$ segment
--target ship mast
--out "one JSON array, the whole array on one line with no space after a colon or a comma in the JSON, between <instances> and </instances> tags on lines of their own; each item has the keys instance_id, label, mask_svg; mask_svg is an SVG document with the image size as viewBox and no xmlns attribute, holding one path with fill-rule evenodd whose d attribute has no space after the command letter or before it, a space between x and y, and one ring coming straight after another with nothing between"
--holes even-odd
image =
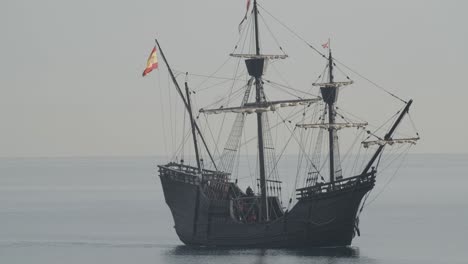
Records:
<instances>
[{"instance_id":1,"label":"ship mast","mask_svg":"<svg viewBox=\"0 0 468 264\"><path fill-rule=\"evenodd\" d=\"M257 122L258 144L260 179L261 203L261 211L260 220L268 221L269 216L268 211L267 190L266 186L265 165L264 151L263 128L263 113L259 112L257 114ZM263 58L257 59L252 60L257 67L261 67L261 71L256 71L255 77L256 93L256 103L259 104L262 102L263 87L262 82L262 77L264 60ZM256 55L259 57L260 53L259 34L258 19L257 0L254 0L253 10L254 16L255 29L255 33ZM247 60L247 67L249 67L249 64ZM257 65L261 62L261 66Z\"/></svg>"},{"instance_id":2,"label":"ship mast","mask_svg":"<svg viewBox=\"0 0 468 264\"><path fill-rule=\"evenodd\" d=\"M335 143L336 130L334 125L336 120L335 119L335 104L337 100L338 96L338 91L340 83L334 83L333 66L334 68L332 53L330 46L329 47L328 68L329 72L329 76L328 83L321 84L320 90L321 90L322 97L327 106L328 110L328 116L329 122L328 126L329 138L329 155L330 177L330 182L333 184L335 181ZM330 41L329 39L328 45L330 45Z\"/></svg>"},{"instance_id":3,"label":"ship mast","mask_svg":"<svg viewBox=\"0 0 468 264\"><path fill-rule=\"evenodd\" d=\"M413 100L412 99L407 102L405 107L395 122L392 126L389 131L385 136L384 139L385 141L390 140L391 140L396 129L401 122L405 116L409 111L409 109L413 102ZM379 147L374 154L371 159L366 166L363 171L362 174L364 174L368 173L374 163L382 152L385 146L385 144L384 144L379 146Z\"/></svg>"},{"instance_id":4,"label":"ship mast","mask_svg":"<svg viewBox=\"0 0 468 264\"><path fill-rule=\"evenodd\" d=\"M183 94L181 89L171 68L157 39L155 39L156 44L159 49L160 52L164 62L166 65L169 72L171 78L178 93L182 100L187 111L191 111L191 108L188 103ZM208 154L212 163L217 171L217 167L213 157L203 136L200 129L195 121L193 119L192 123L201 139L206 151ZM199 162L198 157L197 158L197 162Z\"/></svg>"},{"instance_id":5,"label":"ship mast","mask_svg":"<svg viewBox=\"0 0 468 264\"><path fill-rule=\"evenodd\" d=\"M186 96L187 100L188 108L187 107L189 113L191 126L193 141L194 145L194 149L196 157L198 172L201 173L202 171L199 154L198 144L197 139L195 126L195 122L193 116L192 108L191 103L190 93L188 85L187 80L185 82L185 86Z\"/></svg>"},{"instance_id":6,"label":"ship mast","mask_svg":"<svg viewBox=\"0 0 468 264\"><path fill-rule=\"evenodd\" d=\"M253 10L254 14L255 32L256 51L256 55L260 55L259 35L258 18L257 1L255 0L254 1L254 5Z\"/></svg>"},{"instance_id":7,"label":"ship mast","mask_svg":"<svg viewBox=\"0 0 468 264\"><path fill-rule=\"evenodd\" d=\"M329 124L330 124L329 131L329 150L330 158L329 156L330 174L330 183L334 183L335 179L334 148L334 133L336 133L333 127L333 125L335 122L334 104L337 98L336 99L337 91L336 93L337 87L330 87L326 89L333 89L333 94L334 100L327 100L326 102L328 106ZM334 80L333 71L333 62L331 48L329 48L329 59L328 57L329 65L329 84L333 84Z\"/></svg>"}]
</instances>

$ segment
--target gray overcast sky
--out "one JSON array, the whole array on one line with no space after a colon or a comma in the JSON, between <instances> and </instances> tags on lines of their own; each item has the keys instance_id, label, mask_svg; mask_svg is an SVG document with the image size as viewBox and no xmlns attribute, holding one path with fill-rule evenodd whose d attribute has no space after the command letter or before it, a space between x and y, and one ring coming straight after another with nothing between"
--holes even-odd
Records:
<instances>
[{"instance_id":1,"label":"gray overcast sky","mask_svg":"<svg viewBox=\"0 0 468 264\"><path fill-rule=\"evenodd\" d=\"M0 11L0 156L73 156L96 155L142 155L163 154L163 138L158 122L161 116L154 76L142 79L141 74L155 35L161 40L171 61L177 68L207 74L221 64L238 39L237 25L245 9L245 0L148 0L140 1L80 0L5 0ZM319 1L303 0L287 1L265 0L260 3L311 42L317 44L331 36L342 60L385 87L406 98L415 98L413 117L424 139L414 151L428 153L467 152L468 142L465 135L468 128L466 104L468 93L465 82L468 65L468 34L467 1L404 0L382 1ZM323 62L311 53L310 58L316 60L317 70ZM308 78L309 83L314 80L315 74Z\"/></svg>"}]
</instances>

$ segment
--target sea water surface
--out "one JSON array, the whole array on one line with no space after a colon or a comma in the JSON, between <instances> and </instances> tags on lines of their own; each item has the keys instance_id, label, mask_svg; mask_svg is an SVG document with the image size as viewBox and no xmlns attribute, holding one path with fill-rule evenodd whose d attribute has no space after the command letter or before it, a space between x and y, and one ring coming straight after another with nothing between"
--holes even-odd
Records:
<instances>
[{"instance_id":1,"label":"sea water surface","mask_svg":"<svg viewBox=\"0 0 468 264\"><path fill-rule=\"evenodd\" d=\"M156 168L159 157L109 158L0 158L0 263L32 263L36 264L65 263L87 264L92 263L172 263L176 264L199 263L420 263L468 263L468 155L414 155L409 155L406 165L377 198L365 208L360 218L361 236L354 239L352 247L335 249L330 248L310 250L244 249L218 249L185 247L175 235L171 213L165 203ZM383 184L379 183L370 199L380 192Z\"/></svg>"}]
</instances>

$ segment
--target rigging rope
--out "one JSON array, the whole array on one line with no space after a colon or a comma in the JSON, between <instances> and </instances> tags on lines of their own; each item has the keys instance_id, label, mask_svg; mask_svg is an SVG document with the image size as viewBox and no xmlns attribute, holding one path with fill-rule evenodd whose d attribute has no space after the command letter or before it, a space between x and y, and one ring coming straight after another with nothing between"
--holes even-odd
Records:
<instances>
[{"instance_id":1,"label":"rigging rope","mask_svg":"<svg viewBox=\"0 0 468 264\"><path fill-rule=\"evenodd\" d=\"M183 143L184 145L186 141L190 138L190 133L191 135L190 131L187 131L187 132L184 138L183 142L181 142L181 143L174 153L171 159L172 160L176 160L177 158L177 154L181 154L180 153Z\"/></svg>"},{"instance_id":2,"label":"rigging rope","mask_svg":"<svg viewBox=\"0 0 468 264\"><path fill-rule=\"evenodd\" d=\"M294 118L294 117L302 112L302 109L298 111L289 115L286 119L289 119ZM271 127L270 126L270 130L277 127L282 124L287 122L287 120L283 120L282 118L281 122L276 123L276 124ZM241 147L249 143L257 138L256 136L249 138L245 143L241 145ZM293 111L292 109L291 112Z\"/></svg>"},{"instance_id":3,"label":"rigging rope","mask_svg":"<svg viewBox=\"0 0 468 264\"><path fill-rule=\"evenodd\" d=\"M351 81L353 81L343 70L334 63L333 64L337 70L338 69L346 78L347 79ZM341 89L343 89L349 86L346 86Z\"/></svg>"},{"instance_id":4,"label":"rigging rope","mask_svg":"<svg viewBox=\"0 0 468 264\"><path fill-rule=\"evenodd\" d=\"M357 152L355 160L351 169L351 173L353 174L357 173L357 169L356 165L357 165L360 158L361 151L363 148L361 145L358 149L358 154ZM362 142L363 138L365 135L363 132L361 135L361 140Z\"/></svg>"},{"instance_id":5,"label":"rigging rope","mask_svg":"<svg viewBox=\"0 0 468 264\"><path fill-rule=\"evenodd\" d=\"M168 85L167 85L169 93L168 99L169 103L169 116L171 135L171 150L175 152L173 153L176 154L174 135L173 113L172 100L172 92L171 86L170 77L168 77ZM168 71L168 76L170 76L170 74ZM173 161L173 158L172 159Z\"/></svg>"},{"instance_id":6,"label":"rigging rope","mask_svg":"<svg viewBox=\"0 0 468 264\"><path fill-rule=\"evenodd\" d=\"M241 139L242 133L244 130L245 119L246 117L244 113L237 113L236 117L231 130L223 151L220 158L223 169L227 172L231 172L233 164L234 166L235 155L238 150ZM253 78L248 81L246 86L247 88L244 93L243 100L242 98L241 106L243 106L247 103L250 96L252 86L253 82Z\"/></svg>"},{"instance_id":7,"label":"rigging rope","mask_svg":"<svg viewBox=\"0 0 468 264\"><path fill-rule=\"evenodd\" d=\"M210 133L211 139L212 137L213 142L215 142L215 139L211 128L207 119L207 116L206 115L202 115L205 117L206 126L208 129L208 130ZM217 145L215 145L214 148L215 148L215 152L218 156L219 158L221 155L220 153Z\"/></svg>"},{"instance_id":8,"label":"rigging rope","mask_svg":"<svg viewBox=\"0 0 468 264\"><path fill-rule=\"evenodd\" d=\"M192 74L192 75L196 76L205 77L207 78L194 89L194 90L198 90L205 82L212 78L216 78L217 77L212 77L223 68L231 58L229 55L224 62L211 74L208 76ZM238 46L242 39L240 36L232 52L230 53L234 53L237 50ZM249 19L248 24L252 23L251 22L251 19ZM245 44L245 39L244 42L243 47ZM232 78L227 78L230 79Z\"/></svg>"},{"instance_id":9,"label":"rigging rope","mask_svg":"<svg viewBox=\"0 0 468 264\"><path fill-rule=\"evenodd\" d=\"M335 58L332 59L355 74L363 79L367 81L376 87L380 89L391 96L397 99L406 104L408 103L408 102L402 99L393 93L384 88L366 77L362 75L355 70L354 70L337 59Z\"/></svg>"},{"instance_id":10,"label":"rigging rope","mask_svg":"<svg viewBox=\"0 0 468 264\"><path fill-rule=\"evenodd\" d=\"M417 136L419 137L419 133L411 116L409 112L408 115L408 116L411 124Z\"/></svg>"},{"instance_id":11,"label":"rigging rope","mask_svg":"<svg viewBox=\"0 0 468 264\"><path fill-rule=\"evenodd\" d=\"M324 68L324 70L322 72L313 83L317 83L322 77L323 76L325 76L326 72L326 71L328 68L328 63Z\"/></svg>"},{"instance_id":12,"label":"rigging rope","mask_svg":"<svg viewBox=\"0 0 468 264\"><path fill-rule=\"evenodd\" d=\"M159 91L160 91L160 103L161 113L164 113L164 106L163 102L164 102L163 98L164 98L163 94L163 90L161 87L161 71L157 71L158 77L158 82L157 86ZM165 116L166 115L162 114L162 118L163 138L165 154L165 158L168 159L168 150L166 136L166 131Z\"/></svg>"},{"instance_id":13,"label":"rigging rope","mask_svg":"<svg viewBox=\"0 0 468 264\"><path fill-rule=\"evenodd\" d=\"M280 71L276 68L275 64L270 64L271 66L274 70L281 80L287 84L287 86L292 87L288 81L286 81L288 80L284 78Z\"/></svg>"},{"instance_id":14,"label":"rigging rope","mask_svg":"<svg viewBox=\"0 0 468 264\"><path fill-rule=\"evenodd\" d=\"M361 138L365 131L365 129L362 129L358 128L357 131L361 131L356 135L355 139L350 147L343 157L342 161L343 160L347 160L348 156L350 155L351 151L356 145L359 139ZM359 149L361 148L360 146ZM346 169L348 168L347 166ZM351 172L352 174L352 169Z\"/></svg>"},{"instance_id":15,"label":"rigging rope","mask_svg":"<svg viewBox=\"0 0 468 264\"><path fill-rule=\"evenodd\" d=\"M260 13L260 12L258 13L263 22L265 26L276 43L283 54L286 55L286 54L281 45L275 36L266 22L264 18Z\"/></svg>"},{"instance_id":16,"label":"rigging rope","mask_svg":"<svg viewBox=\"0 0 468 264\"><path fill-rule=\"evenodd\" d=\"M298 143L300 149L305 155L311 164L317 171L320 176L322 176L317 168L315 164L313 164L312 160L307 156L306 152L303 147L295 136L294 137L294 138L297 144ZM290 133L294 135L294 129L292 132L291 129L286 125L285 124L286 128L290 131ZM284 123L286 123L286 120L278 113L278 114L283 120Z\"/></svg>"},{"instance_id":17,"label":"rigging rope","mask_svg":"<svg viewBox=\"0 0 468 264\"><path fill-rule=\"evenodd\" d=\"M294 185L294 188L290 195L289 200L288 207L288 211L290 205L291 207L292 197L294 194L294 190L296 190L299 177L302 165L303 158L301 158L305 155L301 152L299 152L296 173ZM304 131L302 129L300 133L301 134L300 136L302 139ZM294 132L296 128L294 128L293 132L292 131L291 136L295 135L293 133Z\"/></svg>"},{"instance_id":18,"label":"rigging rope","mask_svg":"<svg viewBox=\"0 0 468 264\"><path fill-rule=\"evenodd\" d=\"M310 138L309 150L312 157L313 164L320 164L323 147L323 139L324 131L323 129L319 129L314 141L314 137L313 135L315 130L311 129L309 134L311 135ZM323 125L324 121L325 123L326 107L323 103L318 104L311 118L311 124L315 120L317 115L319 115L319 119ZM311 186L315 184L318 179L318 174L313 174L310 166L308 165L306 168L307 175L304 180L304 186ZM320 180L325 181L322 175Z\"/></svg>"},{"instance_id":19,"label":"rigging rope","mask_svg":"<svg viewBox=\"0 0 468 264\"><path fill-rule=\"evenodd\" d=\"M277 18L269 12L262 6L258 4L257 4L258 6L275 20L286 29L291 32L294 36L303 41L304 43L315 51L325 59L327 59L326 55L321 52L311 44L309 43L303 38L289 27L284 23L282 22Z\"/></svg>"},{"instance_id":20,"label":"rigging rope","mask_svg":"<svg viewBox=\"0 0 468 264\"><path fill-rule=\"evenodd\" d=\"M302 93L306 95L314 96L316 95L306 92L305 92L301 90L293 88L289 86L278 83L275 82L270 80L264 79L263 80L272 85L274 85L287 89L292 90L296 92ZM301 98L303 98L288 92L285 92L296 97Z\"/></svg>"},{"instance_id":21,"label":"rigging rope","mask_svg":"<svg viewBox=\"0 0 468 264\"><path fill-rule=\"evenodd\" d=\"M182 135L182 148L181 159L184 160L185 150L185 142L183 137L183 133ZM181 131L185 131L186 129L186 112L188 111L184 111L183 127L183 130Z\"/></svg>"},{"instance_id":22,"label":"rigging rope","mask_svg":"<svg viewBox=\"0 0 468 264\"><path fill-rule=\"evenodd\" d=\"M298 96L297 95L290 92L285 89L284 90L281 86L274 84L276 83L270 83L269 81L265 81L269 84L270 84L270 87L274 88L281 91L298 99L303 99L302 97Z\"/></svg>"},{"instance_id":23,"label":"rigging rope","mask_svg":"<svg viewBox=\"0 0 468 264\"><path fill-rule=\"evenodd\" d=\"M282 22L277 18L269 12L262 6L258 5L263 11L269 15L281 25L296 37L302 41L309 47L325 59L328 59L326 55L321 52L306 40L293 30ZM335 61L355 74L373 85L378 88L395 98L405 103L406 104L407 102L381 86L354 70L337 59L333 58L334 62Z\"/></svg>"},{"instance_id":24,"label":"rigging rope","mask_svg":"<svg viewBox=\"0 0 468 264\"><path fill-rule=\"evenodd\" d=\"M409 151L412 146L412 144L411 143L405 151L404 154L399 154L404 156L402 158L402 159L399 165L393 174L385 184L380 191L370 202L366 204L367 206L371 204L381 195L388 185L394 178L403 165L403 164L406 160L407 154L408 156ZM396 160L396 157L392 162ZM384 171L386 169L385 167ZM364 203L363 206L364 208Z\"/></svg>"},{"instance_id":25,"label":"rigging rope","mask_svg":"<svg viewBox=\"0 0 468 264\"><path fill-rule=\"evenodd\" d=\"M375 130L372 133L369 129L367 132L369 135L364 141L368 140L371 136L373 136L380 140L384 140L375 134L376 133L384 127L391 121L397 117L398 115L402 110L400 110L398 111L384 123ZM371 126L373 125L368 125Z\"/></svg>"}]
</instances>

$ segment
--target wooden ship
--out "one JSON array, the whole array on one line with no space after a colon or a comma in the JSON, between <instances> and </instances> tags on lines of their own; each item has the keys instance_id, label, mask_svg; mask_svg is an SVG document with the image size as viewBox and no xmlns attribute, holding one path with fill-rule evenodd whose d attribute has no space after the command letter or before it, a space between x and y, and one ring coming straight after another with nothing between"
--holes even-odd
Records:
<instances>
[{"instance_id":1,"label":"wooden ship","mask_svg":"<svg viewBox=\"0 0 468 264\"><path fill-rule=\"evenodd\" d=\"M197 113L205 115L231 113L237 115L225 147L219 157L214 156L198 122L192 106L190 89L187 83L181 88L158 41L156 46L168 70L170 77L188 115L196 165L191 166L182 160L174 160L166 164L158 165L160 178L166 202L173 216L175 232L183 243L194 246L237 247L290 248L348 246L359 231L359 214L363 207L364 199L375 186L379 164L385 149L391 145L405 143L414 144L419 137L409 138L394 138L397 128L408 113L413 100L406 101L383 136L375 135L375 139L360 142L362 147L372 149L373 153L356 174L343 176L340 163L338 131L349 128L359 129L372 135L367 128L367 122L353 122L338 120L337 102L340 89L353 83L350 79L343 82L335 80L335 60L329 47L326 56L326 79L312 85L318 87L320 96L313 97L276 100L267 100L264 77L267 61L286 59L287 55L267 55L262 53L259 35L259 4L254 0L251 13L255 53L232 53L232 57L245 61L248 76L240 106L200 109ZM267 115L284 108L299 106L305 108L320 103L317 122L300 122L293 124L295 129L317 134L324 138L327 148L325 168L315 158L306 159L307 166L303 173L304 184L294 189L295 197L290 201L290 208L283 207L281 193L281 180L270 176L272 169L266 164L272 150L270 130ZM241 144L240 139L246 118L254 116L256 123L256 137L258 186L256 192L249 187L245 192L232 177L233 160ZM201 156L203 150L210 163L210 170Z\"/></svg>"}]
</instances>

